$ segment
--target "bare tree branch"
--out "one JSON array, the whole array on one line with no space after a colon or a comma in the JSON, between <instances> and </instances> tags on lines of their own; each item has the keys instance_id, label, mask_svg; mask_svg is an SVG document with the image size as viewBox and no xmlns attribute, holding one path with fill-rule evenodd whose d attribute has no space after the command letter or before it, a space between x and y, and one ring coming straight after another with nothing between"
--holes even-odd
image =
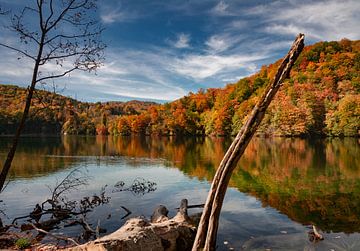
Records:
<instances>
[{"instance_id":1,"label":"bare tree branch","mask_svg":"<svg viewBox=\"0 0 360 251\"><path fill-rule=\"evenodd\" d=\"M48 235L57 239L68 241L70 241L71 242L77 246L81 245L73 239L71 238L60 235L56 235L39 228L38 228L32 223L29 224L36 230L41 233Z\"/></svg>"},{"instance_id":2,"label":"bare tree branch","mask_svg":"<svg viewBox=\"0 0 360 251\"><path fill-rule=\"evenodd\" d=\"M36 58L33 56L32 56L24 51L21 50L11 46L1 43L0 42L0 46L3 46L4 47L20 53L21 54L35 61L36 61Z\"/></svg>"},{"instance_id":3,"label":"bare tree branch","mask_svg":"<svg viewBox=\"0 0 360 251\"><path fill-rule=\"evenodd\" d=\"M45 80L50 79L59 78L64 76L74 71L75 70L79 69L78 67L74 67L74 68L68 70L60 74L56 75L52 75L45 77L37 79L36 82L41 82Z\"/></svg>"},{"instance_id":4,"label":"bare tree branch","mask_svg":"<svg viewBox=\"0 0 360 251\"><path fill-rule=\"evenodd\" d=\"M45 27L45 33L46 33L51 30L63 19L65 15L69 10L76 0L73 0L69 1L68 5L61 13L56 19L49 27Z\"/></svg>"},{"instance_id":5,"label":"bare tree branch","mask_svg":"<svg viewBox=\"0 0 360 251\"><path fill-rule=\"evenodd\" d=\"M96 49L94 49L92 50L87 52L85 51L79 52L75 52L68 54L64 54L56 56L51 56L44 59L41 59L42 61L46 59L46 61L48 61L56 59L62 59L72 57L79 55L84 55L96 52Z\"/></svg>"},{"instance_id":6,"label":"bare tree branch","mask_svg":"<svg viewBox=\"0 0 360 251\"><path fill-rule=\"evenodd\" d=\"M42 8L43 4L43 0L37 0L37 4L39 13L39 26L42 31L46 30L44 29L43 20L43 13Z\"/></svg>"},{"instance_id":7,"label":"bare tree branch","mask_svg":"<svg viewBox=\"0 0 360 251\"><path fill-rule=\"evenodd\" d=\"M12 25L9 27L14 31L20 34L20 40L26 44L29 42L25 39L29 39L33 41L38 45L40 45L40 41L34 36L38 33L36 32L30 32L25 26L23 22L23 19L25 15L28 11L34 12L37 14L40 12L30 7L24 7L20 15L14 15L12 19Z\"/></svg>"},{"instance_id":8,"label":"bare tree branch","mask_svg":"<svg viewBox=\"0 0 360 251\"><path fill-rule=\"evenodd\" d=\"M59 34L51 38L44 42L44 45L48 44L55 40L60 38L69 39L83 38L86 37L95 36L101 34L104 29L102 29L98 31L93 33L86 33L78 35L67 35Z\"/></svg>"},{"instance_id":9,"label":"bare tree branch","mask_svg":"<svg viewBox=\"0 0 360 251\"><path fill-rule=\"evenodd\" d=\"M49 6L50 12L50 14L45 22L44 28L45 26L45 29L48 25L50 21L54 14L53 1L54 0L50 0Z\"/></svg>"}]
</instances>

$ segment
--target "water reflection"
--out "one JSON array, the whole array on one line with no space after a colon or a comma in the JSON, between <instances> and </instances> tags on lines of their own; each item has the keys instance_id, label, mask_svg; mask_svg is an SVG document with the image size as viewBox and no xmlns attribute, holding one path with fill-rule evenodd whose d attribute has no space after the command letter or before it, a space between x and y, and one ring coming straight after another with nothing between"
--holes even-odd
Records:
<instances>
[{"instance_id":1,"label":"water reflection","mask_svg":"<svg viewBox=\"0 0 360 251\"><path fill-rule=\"evenodd\" d=\"M264 207L271 206L295 221L305 225L314 224L324 231L330 231L350 233L360 232L360 160L360 145L358 139L320 139L316 140L273 138L269 139L255 138L249 145L230 181L230 186L259 199ZM77 137L69 136L60 138L24 138L17 152L11 172L12 179L16 180L24 178L31 179L35 177L47 175L65 169L94 158L100 162L118 158L123 156L137 158L164 159L168 167L176 167L189 176L210 182L231 140L222 138L167 138L145 137ZM5 158L5 153L10 144L10 139L2 138L0 142L0 157L2 162ZM136 161L129 161L129 165L139 165Z\"/></svg>"}]
</instances>

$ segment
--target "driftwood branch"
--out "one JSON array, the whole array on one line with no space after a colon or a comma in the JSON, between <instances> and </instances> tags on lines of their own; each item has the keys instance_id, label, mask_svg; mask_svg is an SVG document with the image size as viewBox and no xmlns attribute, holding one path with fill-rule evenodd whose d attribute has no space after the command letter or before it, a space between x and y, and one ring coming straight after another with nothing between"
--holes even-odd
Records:
<instances>
[{"instance_id":1,"label":"driftwood branch","mask_svg":"<svg viewBox=\"0 0 360 251\"><path fill-rule=\"evenodd\" d=\"M187 206L188 210L190 208L202 208L206 205L204 204L196 204L192 205L189 205ZM177 209L181 209L179 208L174 208Z\"/></svg>"},{"instance_id":2,"label":"driftwood branch","mask_svg":"<svg viewBox=\"0 0 360 251\"><path fill-rule=\"evenodd\" d=\"M204 210L200 221L196 237L192 251L203 250L215 250L216 242L216 238L218 227L218 220L228 184L232 173L251 139L262 120L265 114L267 108L283 82L289 75L292 67L304 47L304 34L299 34L295 40L290 50L287 55L283 60L274 78L267 87L264 93L255 107L247 121L241 129L227 151L216 173L208 195Z\"/></svg>"},{"instance_id":3,"label":"driftwood branch","mask_svg":"<svg viewBox=\"0 0 360 251\"><path fill-rule=\"evenodd\" d=\"M122 218L121 216L121 219L124 219L132 213L131 211L124 206L119 206L126 211L126 216L125 214Z\"/></svg>"},{"instance_id":4,"label":"driftwood branch","mask_svg":"<svg viewBox=\"0 0 360 251\"><path fill-rule=\"evenodd\" d=\"M195 234L195 228L192 224L190 218L187 213L187 199L182 199L179 211L175 217L169 219L167 215L168 211L165 206L161 205L156 208L151 218L150 222L142 218L134 218L130 219L119 229L115 232L80 246L73 247L66 249L67 251L92 250L112 250L131 251L135 250L150 251L154 250L158 251L185 250L191 250L192 245Z\"/></svg>"},{"instance_id":5,"label":"driftwood branch","mask_svg":"<svg viewBox=\"0 0 360 251\"><path fill-rule=\"evenodd\" d=\"M312 226L312 231L311 231L308 233L309 239L311 242L315 242L319 241L324 240L324 238L318 231L315 225Z\"/></svg>"},{"instance_id":6,"label":"driftwood branch","mask_svg":"<svg viewBox=\"0 0 360 251\"><path fill-rule=\"evenodd\" d=\"M53 234L42 229L38 228L32 223L31 222L31 226L36 230L39 232L47 235L60 240L63 240L71 242L77 246L81 245L80 244L71 238L65 236L61 236Z\"/></svg>"}]
</instances>

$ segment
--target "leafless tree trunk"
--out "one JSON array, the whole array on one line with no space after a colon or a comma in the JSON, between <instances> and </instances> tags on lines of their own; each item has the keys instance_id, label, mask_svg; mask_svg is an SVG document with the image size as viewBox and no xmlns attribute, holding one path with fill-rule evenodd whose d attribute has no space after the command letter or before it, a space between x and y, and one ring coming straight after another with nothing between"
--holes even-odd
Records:
<instances>
[{"instance_id":1,"label":"leafless tree trunk","mask_svg":"<svg viewBox=\"0 0 360 251\"><path fill-rule=\"evenodd\" d=\"M264 116L267 108L284 80L289 77L290 71L293 65L304 47L304 34L299 34L295 40L290 50L287 55L283 60L272 82L267 87L263 95L258 102L247 121L241 129L227 151L216 173L212 183L198 228L192 251L203 250L215 250L219 216L226 191L231 175L248 144L256 131Z\"/></svg>"},{"instance_id":2,"label":"leafless tree trunk","mask_svg":"<svg viewBox=\"0 0 360 251\"><path fill-rule=\"evenodd\" d=\"M31 102L37 82L43 83L48 80L62 77L76 70L89 71L97 70L103 60L103 50L105 46L99 38L103 30L95 19L92 18L96 7L95 0L61 0L57 1L49 0L33 0L33 5L29 4L17 15L13 15L12 19L12 23L9 28L19 36L20 42L24 44L29 49L19 46L14 46L0 42L0 46L7 48L34 62L31 83L29 87L23 114L20 121L14 137L13 142L3 166L0 176L0 192L4 187L5 181L15 154L19 139L29 113ZM57 70L46 75L39 70L45 65L53 65ZM29 17L35 15L38 19L38 24L32 24Z\"/></svg>"}]
</instances>

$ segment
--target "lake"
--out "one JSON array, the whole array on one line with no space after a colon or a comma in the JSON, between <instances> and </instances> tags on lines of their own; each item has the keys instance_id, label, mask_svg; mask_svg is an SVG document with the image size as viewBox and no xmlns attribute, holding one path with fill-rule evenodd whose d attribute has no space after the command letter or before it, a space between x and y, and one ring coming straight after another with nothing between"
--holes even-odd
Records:
<instances>
[{"instance_id":1,"label":"lake","mask_svg":"<svg viewBox=\"0 0 360 251\"><path fill-rule=\"evenodd\" d=\"M218 250L360 250L360 140L352 138L338 139L318 139L314 140L283 138L253 138L232 176L222 210L218 235ZM52 196L50 190L74 169L87 178L87 184L66 195L69 200L79 200L84 197L103 192L109 197L108 202L96 207L87 214L87 221L95 227L98 223L109 233L119 228L129 217L142 216L149 218L157 205L165 205L169 210L169 215L174 216L182 198L187 198L190 205L204 203L213 176L231 140L222 138L167 138L145 137L90 137L66 136L62 137L22 137L10 174L10 182L1 196L0 208L3 212L0 216L3 222L7 224L17 217L29 214L37 203L41 203ZM308 233L313 224L323 232L324 240L316 242L309 241ZM0 142L0 161L3 162L11 142L11 138L1 137ZM136 181L157 183L148 190L121 189L132 185ZM56 229L52 231L74 237L82 228L77 226ZM189 209L190 214L200 212L202 209ZM128 217L121 205L132 211Z\"/></svg>"}]
</instances>

